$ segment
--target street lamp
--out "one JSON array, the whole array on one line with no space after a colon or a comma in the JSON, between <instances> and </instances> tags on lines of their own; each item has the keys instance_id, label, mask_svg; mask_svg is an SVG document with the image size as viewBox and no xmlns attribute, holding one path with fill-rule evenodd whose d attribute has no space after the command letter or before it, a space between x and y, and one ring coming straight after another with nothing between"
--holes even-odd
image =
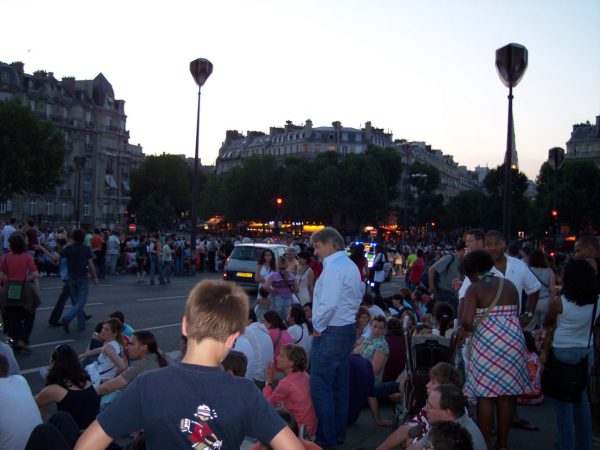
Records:
<instances>
[{"instance_id":1,"label":"street lamp","mask_svg":"<svg viewBox=\"0 0 600 450\"><path fill-rule=\"evenodd\" d=\"M193 177L191 215L191 248L192 256L194 256L196 248L196 244L197 194L198 181L199 161L199 132L200 120L201 88L213 71L213 66L211 62L206 59L200 58L190 62L190 71L194 79L198 86L198 97L195 151Z\"/></svg>"},{"instance_id":2,"label":"street lamp","mask_svg":"<svg viewBox=\"0 0 600 450\"><path fill-rule=\"evenodd\" d=\"M423 173L414 173L410 175L412 183L411 183L415 188L417 196L417 204L416 202L417 209L417 233L420 237L420 226L421 206L420 202L421 200L421 196L427 181L427 174Z\"/></svg>"},{"instance_id":3,"label":"street lamp","mask_svg":"<svg viewBox=\"0 0 600 450\"><path fill-rule=\"evenodd\" d=\"M512 106L513 95L512 92L513 87L517 86L527 69L528 55L527 49L523 45L511 43L497 50L496 51L495 65L499 76L504 85L509 88L509 93L507 141L504 163L505 172L503 216L503 230L507 242L510 242L511 202L511 175L513 163L513 152L515 157L514 164L517 165Z\"/></svg>"},{"instance_id":4,"label":"street lamp","mask_svg":"<svg viewBox=\"0 0 600 450\"><path fill-rule=\"evenodd\" d=\"M76 191L75 218L75 223L76 229L80 229L80 209L81 197L80 193L81 189L81 173L85 165L86 159L84 156L75 156L73 159L75 166L77 174L76 185Z\"/></svg>"}]
</instances>

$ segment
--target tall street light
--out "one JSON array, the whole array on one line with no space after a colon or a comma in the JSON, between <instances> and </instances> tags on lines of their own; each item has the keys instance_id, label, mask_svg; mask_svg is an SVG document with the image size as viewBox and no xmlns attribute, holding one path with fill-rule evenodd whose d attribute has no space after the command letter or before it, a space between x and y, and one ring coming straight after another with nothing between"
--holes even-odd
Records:
<instances>
[{"instance_id":1,"label":"tall street light","mask_svg":"<svg viewBox=\"0 0 600 450\"><path fill-rule=\"evenodd\" d=\"M527 69L528 53L527 49L523 45L511 43L497 50L495 63L497 71L504 85L509 88L509 92L507 143L504 164L505 173L504 188L503 221L503 231L507 242L510 242L511 212L511 175L513 163L517 165L512 106L513 95L512 92L513 87L517 86Z\"/></svg>"},{"instance_id":2,"label":"tall street light","mask_svg":"<svg viewBox=\"0 0 600 450\"><path fill-rule=\"evenodd\" d=\"M196 135L195 151L193 177L191 215L191 248L192 256L194 256L196 248L196 242L197 198L199 162L199 140L200 118L201 89L204 84L213 71L213 66L211 62L206 59L200 58L190 62L190 70L193 77L198 86L198 101L197 112Z\"/></svg>"}]
</instances>

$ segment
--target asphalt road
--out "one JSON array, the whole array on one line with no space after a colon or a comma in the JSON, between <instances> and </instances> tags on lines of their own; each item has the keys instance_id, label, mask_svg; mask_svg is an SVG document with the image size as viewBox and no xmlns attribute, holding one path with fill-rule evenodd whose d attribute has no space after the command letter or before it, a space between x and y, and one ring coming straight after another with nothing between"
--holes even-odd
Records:
<instances>
[{"instance_id":1,"label":"asphalt road","mask_svg":"<svg viewBox=\"0 0 600 450\"><path fill-rule=\"evenodd\" d=\"M187 295L192 287L203 278L219 278L219 274L208 274L204 273L191 277L173 277L172 283L164 286L144 284L136 284L134 275L123 275L108 277L97 287L91 286L86 311L93 316L84 332L77 332L73 322L71 334L66 334L62 328L50 328L47 324L50 313L62 286L59 278L45 278L41 280L42 305L38 310L31 339L32 355L17 355L18 363L34 394L43 387L43 381L39 373L41 368L47 366L51 351L57 344L66 343L73 346L77 352L83 352L86 348L95 325L116 310L121 310L125 315L126 321L136 329L144 329L151 330L157 338L160 348L166 352L175 352L178 347L181 320ZM556 429L556 424L552 400L546 399L542 405L530 407L519 407L519 415L538 426L541 430L534 432L512 429L509 440L510 449L542 450L554 448L553 442ZM365 409L357 423L349 428L346 443L340 449L372 448L384 439L390 430L376 427L373 423L369 412ZM394 277L392 281L382 284L382 295L387 296L396 293L403 284L399 277ZM390 407L384 407L381 412L383 417L392 418L392 413Z\"/></svg>"}]
</instances>

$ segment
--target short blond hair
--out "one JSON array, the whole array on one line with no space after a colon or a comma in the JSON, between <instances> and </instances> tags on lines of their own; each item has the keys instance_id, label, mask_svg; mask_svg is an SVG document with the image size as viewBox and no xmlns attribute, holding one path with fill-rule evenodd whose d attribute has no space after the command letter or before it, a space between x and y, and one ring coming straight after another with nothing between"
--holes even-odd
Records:
<instances>
[{"instance_id":1,"label":"short blond hair","mask_svg":"<svg viewBox=\"0 0 600 450\"><path fill-rule=\"evenodd\" d=\"M344 250L345 246L344 240L340 233L336 229L332 227L326 227L312 234L310 239L312 243L318 242L324 244L331 243L333 247L337 250Z\"/></svg>"},{"instance_id":2,"label":"short blond hair","mask_svg":"<svg viewBox=\"0 0 600 450\"><path fill-rule=\"evenodd\" d=\"M187 321L187 337L199 342L206 338L212 338L219 342L225 342L232 334L244 332L249 310L249 302L247 294L234 283L218 280L203 280L194 287L188 297L185 310L185 317Z\"/></svg>"}]
</instances>

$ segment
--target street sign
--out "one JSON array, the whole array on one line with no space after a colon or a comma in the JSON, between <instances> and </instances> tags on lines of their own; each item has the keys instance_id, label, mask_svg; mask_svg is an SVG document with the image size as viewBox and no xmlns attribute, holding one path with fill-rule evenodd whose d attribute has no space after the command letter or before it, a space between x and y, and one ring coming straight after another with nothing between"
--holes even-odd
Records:
<instances>
[{"instance_id":1,"label":"street sign","mask_svg":"<svg viewBox=\"0 0 600 450\"><path fill-rule=\"evenodd\" d=\"M370 230L370 235L372 236L376 236L377 234L377 229L374 228Z\"/></svg>"},{"instance_id":2,"label":"street sign","mask_svg":"<svg viewBox=\"0 0 600 450\"><path fill-rule=\"evenodd\" d=\"M134 233L136 232L136 225L135 223L131 223L128 228L129 230L129 232Z\"/></svg>"},{"instance_id":3,"label":"street sign","mask_svg":"<svg viewBox=\"0 0 600 450\"><path fill-rule=\"evenodd\" d=\"M564 163L565 159L565 150L559 147L553 147L548 152L548 159L549 163L554 170L559 170Z\"/></svg>"}]
</instances>

